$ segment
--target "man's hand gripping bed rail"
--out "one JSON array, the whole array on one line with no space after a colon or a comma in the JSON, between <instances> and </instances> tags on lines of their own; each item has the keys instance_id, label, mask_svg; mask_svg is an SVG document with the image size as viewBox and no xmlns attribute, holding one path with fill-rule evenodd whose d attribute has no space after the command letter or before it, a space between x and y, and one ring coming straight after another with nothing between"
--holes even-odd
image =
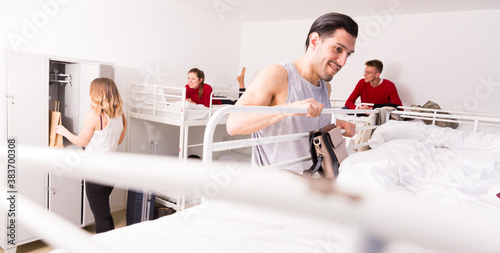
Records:
<instances>
[{"instance_id":1,"label":"man's hand gripping bed rail","mask_svg":"<svg viewBox=\"0 0 500 253\"><path fill-rule=\"evenodd\" d=\"M210 163L212 159L212 153L215 151L219 151L238 148L247 147L258 144L273 143L278 142L298 140L299 139L308 137L308 133L293 134L267 138L251 139L213 143L215 128L219 121L231 113L279 113L294 114L307 113L307 109L303 108L289 108L269 106L231 106L229 107L225 107L218 110L211 117L206 127L204 137L203 151L204 163ZM378 113L376 110L356 110L334 109L323 109L321 114L342 114L354 112L359 113ZM307 158L299 158L292 162L298 162L307 160ZM358 130L365 130L362 128L358 128ZM345 133L344 129L341 133Z\"/></svg>"}]
</instances>

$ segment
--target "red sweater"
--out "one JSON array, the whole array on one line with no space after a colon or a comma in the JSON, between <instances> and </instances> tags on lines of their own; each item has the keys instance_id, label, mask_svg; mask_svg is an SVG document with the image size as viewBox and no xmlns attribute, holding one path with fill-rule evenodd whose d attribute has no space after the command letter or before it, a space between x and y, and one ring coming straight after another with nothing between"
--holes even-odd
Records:
<instances>
[{"instance_id":1,"label":"red sweater","mask_svg":"<svg viewBox=\"0 0 500 253\"><path fill-rule=\"evenodd\" d=\"M210 105L210 98L212 94L213 90L211 86L207 84L203 84L203 90L201 98L199 96L198 91L199 93L199 88L193 89L188 86L190 85L186 85L186 99L189 98L195 103L198 104L202 104L207 107L211 106ZM221 101L213 99L212 102L213 105L221 104Z\"/></svg>"},{"instance_id":2,"label":"red sweater","mask_svg":"<svg viewBox=\"0 0 500 253\"><path fill-rule=\"evenodd\" d=\"M345 104L349 109L355 109L356 107L355 103L358 97L361 97L361 102L364 103L383 104L388 103L397 104L402 106L402 104L395 86L391 81L385 79L376 87L372 87L370 83L365 82L362 78L357 84L351 95L349 97Z\"/></svg>"}]
</instances>

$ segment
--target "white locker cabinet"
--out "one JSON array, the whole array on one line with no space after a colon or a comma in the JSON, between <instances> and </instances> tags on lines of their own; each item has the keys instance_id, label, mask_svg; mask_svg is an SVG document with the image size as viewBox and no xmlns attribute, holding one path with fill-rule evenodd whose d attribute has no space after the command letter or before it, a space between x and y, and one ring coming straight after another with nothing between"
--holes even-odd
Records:
<instances>
[{"instance_id":1,"label":"white locker cabinet","mask_svg":"<svg viewBox=\"0 0 500 253\"><path fill-rule=\"evenodd\" d=\"M2 88L3 101L5 110L0 112L1 124L5 124L0 130L5 130L0 136L5 137L1 145L6 145L4 140L11 137L15 138L18 146L31 146L48 147L49 139L49 110L53 109L55 100L60 101L60 109L62 116L62 124L73 133L79 133L85 114L90 110L89 90L91 81L98 77L104 76L113 78L115 67L111 64L105 64L23 53L6 51L1 53L1 67L2 79L0 84L6 83ZM55 174L49 174L42 172L27 171L17 167L17 193L63 217L76 226L84 226L94 222L84 192L83 179L71 179ZM16 227L16 238L15 245L9 245L6 240L7 234L6 226L7 214L3 212L1 220L0 245L6 252L15 252L17 246L40 239L41 235L33 234L22 226ZM65 140L65 148L82 149ZM18 199L17 206L22 209L23 199ZM18 154L16 159L22 159L23 154ZM2 180L2 184L6 187L6 180ZM23 217L17 217L18 222Z\"/></svg>"},{"instance_id":2,"label":"white locker cabinet","mask_svg":"<svg viewBox=\"0 0 500 253\"><path fill-rule=\"evenodd\" d=\"M7 54L7 122L7 136L16 139L17 146L21 145L48 146L48 109L47 102L48 92L47 88L48 84L48 63L45 57L20 54ZM18 191L24 197L42 206L46 205L46 197L45 182L46 176L44 172L38 172L28 171L17 168L17 174L16 187ZM33 241L37 236L18 223L16 231L16 244ZM23 207L23 199L19 198L17 204L18 209ZM22 159L23 154L17 154L17 160ZM26 92L28 83L30 92ZM23 217L17 217L18 221Z\"/></svg>"}]
</instances>

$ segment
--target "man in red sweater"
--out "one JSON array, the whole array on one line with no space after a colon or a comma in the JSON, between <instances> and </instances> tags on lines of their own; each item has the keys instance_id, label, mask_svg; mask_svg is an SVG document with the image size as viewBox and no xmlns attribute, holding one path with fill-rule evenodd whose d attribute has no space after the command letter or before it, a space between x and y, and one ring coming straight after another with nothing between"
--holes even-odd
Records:
<instances>
[{"instance_id":1,"label":"man in red sweater","mask_svg":"<svg viewBox=\"0 0 500 253\"><path fill-rule=\"evenodd\" d=\"M361 103L384 104L394 104L402 106L402 104L395 86L392 82L386 79L381 79L380 75L383 69L383 65L381 61L377 60L370 60L365 63L366 66L364 75L364 79L360 80L346 102L344 108L353 109L369 110L373 109L372 106L363 105L356 108L355 103L358 97L361 97Z\"/></svg>"}]
</instances>

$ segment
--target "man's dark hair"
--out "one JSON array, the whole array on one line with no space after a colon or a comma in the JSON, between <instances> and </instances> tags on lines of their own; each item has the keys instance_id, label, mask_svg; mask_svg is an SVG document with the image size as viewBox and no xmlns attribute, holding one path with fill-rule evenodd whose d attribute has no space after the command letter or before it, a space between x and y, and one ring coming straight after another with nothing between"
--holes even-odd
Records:
<instances>
[{"instance_id":1,"label":"man's dark hair","mask_svg":"<svg viewBox=\"0 0 500 253\"><path fill-rule=\"evenodd\" d=\"M381 73L383 69L383 63L380 61L376 59L368 61L364 64L367 66L370 66L375 68L377 71L377 72Z\"/></svg>"},{"instance_id":2,"label":"man's dark hair","mask_svg":"<svg viewBox=\"0 0 500 253\"><path fill-rule=\"evenodd\" d=\"M305 45L307 50L309 43L309 35L315 32L318 33L320 37L325 38L331 37L335 32L336 30L340 29L344 29L348 33L357 39L358 31L358 26L356 22L350 17L344 14L331 12L323 15L316 19L314 23L313 23L307 36Z\"/></svg>"}]
</instances>

